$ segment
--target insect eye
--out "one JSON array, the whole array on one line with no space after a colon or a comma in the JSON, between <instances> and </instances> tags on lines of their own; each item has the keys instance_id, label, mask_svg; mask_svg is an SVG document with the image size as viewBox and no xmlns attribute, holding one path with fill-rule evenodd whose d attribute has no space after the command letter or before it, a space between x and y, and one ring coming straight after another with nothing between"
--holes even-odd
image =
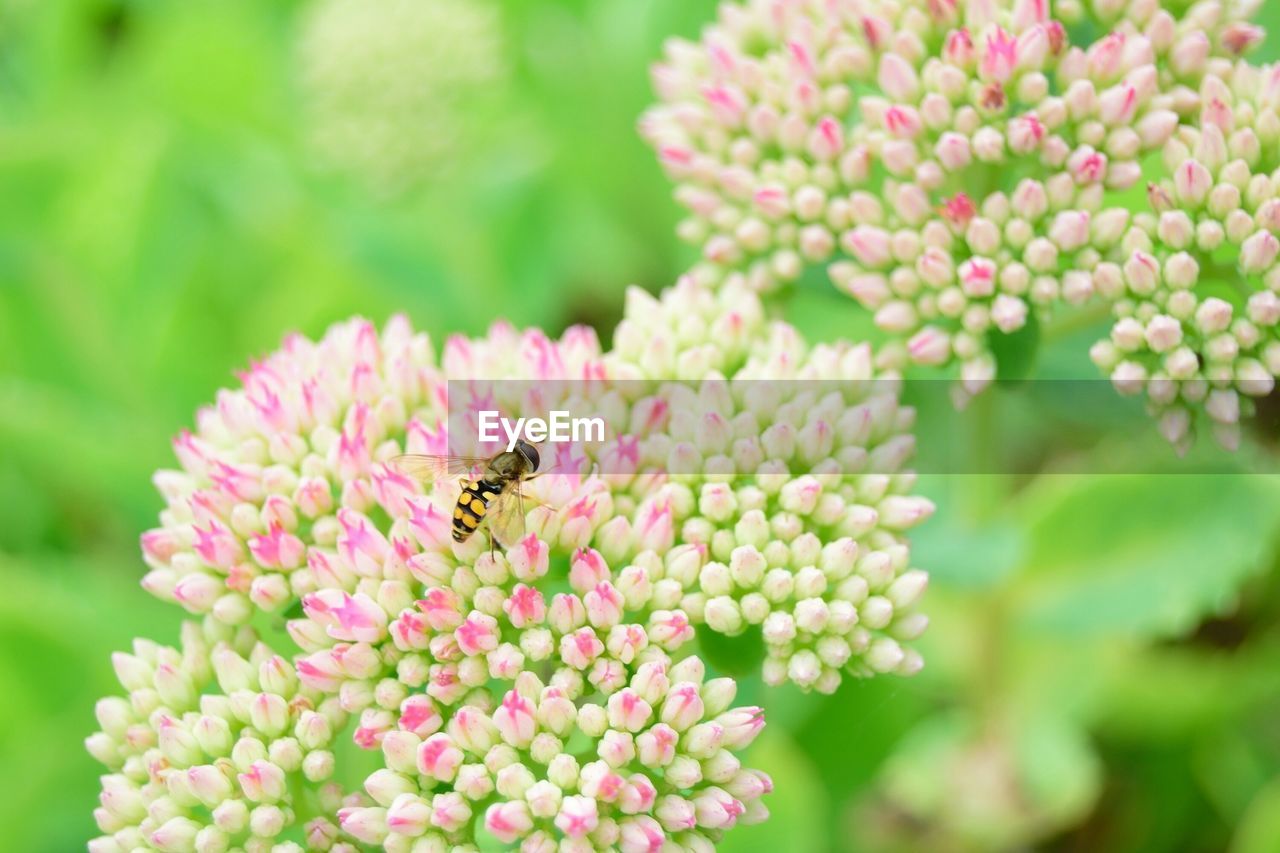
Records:
<instances>
[{"instance_id":1,"label":"insect eye","mask_svg":"<svg viewBox=\"0 0 1280 853\"><path fill-rule=\"evenodd\" d=\"M532 471L537 471L540 463L540 457L536 448L532 445L521 440L518 444L518 448L530 465Z\"/></svg>"}]
</instances>

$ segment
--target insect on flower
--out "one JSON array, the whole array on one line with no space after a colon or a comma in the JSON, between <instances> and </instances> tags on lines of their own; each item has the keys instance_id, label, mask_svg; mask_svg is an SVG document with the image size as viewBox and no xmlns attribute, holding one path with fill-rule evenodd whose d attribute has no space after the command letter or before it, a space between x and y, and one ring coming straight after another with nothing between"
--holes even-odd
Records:
<instances>
[{"instance_id":1,"label":"insect on flower","mask_svg":"<svg viewBox=\"0 0 1280 853\"><path fill-rule=\"evenodd\" d=\"M475 479L464 479L452 518L452 538L456 543L466 542L487 516L491 542L496 541L504 547L509 547L524 536L525 516L522 483L535 476L540 464L539 451L530 443L519 439L513 450L501 452L491 457L405 454L394 458L391 464L404 473L429 483L458 476L483 467L483 474Z\"/></svg>"}]
</instances>

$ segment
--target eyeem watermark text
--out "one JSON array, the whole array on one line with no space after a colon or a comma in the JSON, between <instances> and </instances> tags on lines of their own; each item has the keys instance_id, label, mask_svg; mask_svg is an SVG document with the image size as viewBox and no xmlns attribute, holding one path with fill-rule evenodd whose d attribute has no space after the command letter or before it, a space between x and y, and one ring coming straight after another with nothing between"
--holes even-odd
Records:
<instances>
[{"instance_id":1,"label":"eyeem watermark text","mask_svg":"<svg viewBox=\"0 0 1280 853\"><path fill-rule=\"evenodd\" d=\"M566 410L554 410L549 413L549 418L518 418L513 422L492 410L479 410L478 415L478 439L483 443L506 440L507 451L514 451L517 441L522 439L530 443L603 442L605 433L604 419L600 417L573 417Z\"/></svg>"}]
</instances>

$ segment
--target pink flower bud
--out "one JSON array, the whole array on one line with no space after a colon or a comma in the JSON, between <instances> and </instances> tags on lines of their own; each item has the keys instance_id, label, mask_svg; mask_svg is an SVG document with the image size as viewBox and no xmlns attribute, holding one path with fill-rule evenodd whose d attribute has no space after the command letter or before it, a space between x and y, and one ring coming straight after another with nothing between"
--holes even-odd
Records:
<instances>
[{"instance_id":1,"label":"pink flower bud","mask_svg":"<svg viewBox=\"0 0 1280 853\"><path fill-rule=\"evenodd\" d=\"M819 161L833 161L844 151L844 134L843 129L837 120L828 115L819 120L811 133L808 142L808 148L811 154Z\"/></svg>"},{"instance_id":2,"label":"pink flower bud","mask_svg":"<svg viewBox=\"0 0 1280 853\"><path fill-rule=\"evenodd\" d=\"M1249 298L1247 305L1247 313L1251 322L1264 326L1273 326L1280 322L1280 297L1270 291L1260 291Z\"/></svg>"},{"instance_id":3,"label":"pink flower bud","mask_svg":"<svg viewBox=\"0 0 1280 853\"><path fill-rule=\"evenodd\" d=\"M1010 148L1014 153L1024 155L1034 151L1045 137L1047 132L1043 124L1036 115L1029 113L1010 120L1008 136Z\"/></svg>"},{"instance_id":4,"label":"pink flower bud","mask_svg":"<svg viewBox=\"0 0 1280 853\"><path fill-rule=\"evenodd\" d=\"M1166 352L1178 346L1182 341L1182 327L1179 321L1167 315L1157 315L1148 322L1145 331L1145 339L1148 345L1154 352L1161 353Z\"/></svg>"},{"instance_id":5,"label":"pink flower bud","mask_svg":"<svg viewBox=\"0 0 1280 853\"><path fill-rule=\"evenodd\" d=\"M1077 184L1086 185L1104 181L1107 176L1108 159L1105 154L1095 151L1088 146L1080 146L1070 157L1067 162L1067 168Z\"/></svg>"},{"instance_id":6,"label":"pink flower bud","mask_svg":"<svg viewBox=\"0 0 1280 853\"><path fill-rule=\"evenodd\" d=\"M611 583L605 581L598 584L584 596L584 602L590 624L599 629L607 629L615 625L620 621L625 603L623 597Z\"/></svg>"},{"instance_id":7,"label":"pink flower bud","mask_svg":"<svg viewBox=\"0 0 1280 853\"><path fill-rule=\"evenodd\" d=\"M597 747L597 755L611 768L623 768L635 758L635 750L634 739L630 733L611 730L605 731Z\"/></svg>"},{"instance_id":8,"label":"pink flower bud","mask_svg":"<svg viewBox=\"0 0 1280 853\"><path fill-rule=\"evenodd\" d=\"M400 705L400 715L398 721L398 725L400 729L411 732L420 737L424 738L438 731L443 724L443 720L436 707L429 697L423 694L415 694L405 699Z\"/></svg>"},{"instance_id":9,"label":"pink flower bud","mask_svg":"<svg viewBox=\"0 0 1280 853\"><path fill-rule=\"evenodd\" d=\"M974 45L969 30L963 27L951 31L947 34L943 47L943 57L948 63L965 69L973 60L975 56Z\"/></svg>"},{"instance_id":10,"label":"pink flower bud","mask_svg":"<svg viewBox=\"0 0 1280 853\"><path fill-rule=\"evenodd\" d=\"M618 809L625 814L636 814L650 811L657 797L657 792L655 787L648 777L642 774L637 773L631 775L623 786L618 798Z\"/></svg>"},{"instance_id":11,"label":"pink flower bud","mask_svg":"<svg viewBox=\"0 0 1280 853\"><path fill-rule=\"evenodd\" d=\"M678 733L668 725L660 723L640 734L636 739L637 752L639 759L645 766L653 768L665 766L671 762L675 756L675 747L679 737Z\"/></svg>"},{"instance_id":12,"label":"pink flower bud","mask_svg":"<svg viewBox=\"0 0 1280 853\"><path fill-rule=\"evenodd\" d=\"M147 836L147 840L158 850L175 853L181 851L194 849L195 840L201 826L189 818L178 816L169 819Z\"/></svg>"},{"instance_id":13,"label":"pink flower bud","mask_svg":"<svg viewBox=\"0 0 1280 853\"><path fill-rule=\"evenodd\" d=\"M1241 248L1240 257L1241 268L1247 273L1258 273L1267 270L1275 263L1277 256L1280 252L1280 240L1268 230L1259 230L1245 240Z\"/></svg>"},{"instance_id":14,"label":"pink flower bud","mask_svg":"<svg viewBox=\"0 0 1280 853\"><path fill-rule=\"evenodd\" d=\"M1159 264L1156 259L1150 255L1140 251L1135 251L1125 263L1123 269L1126 281L1130 289L1136 294L1143 295L1153 293L1159 282L1160 272Z\"/></svg>"},{"instance_id":15,"label":"pink flower bud","mask_svg":"<svg viewBox=\"0 0 1280 853\"><path fill-rule=\"evenodd\" d=\"M646 814L620 821L620 831L619 848L622 853L660 853L666 843L667 837L660 824L653 818Z\"/></svg>"},{"instance_id":16,"label":"pink flower bud","mask_svg":"<svg viewBox=\"0 0 1280 853\"><path fill-rule=\"evenodd\" d=\"M892 100L902 103L914 103L919 95L919 80L915 71L905 59L896 53L887 52L881 56L878 75L879 86Z\"/></svg>"},{"instance_id":17,"label":"pink flower bud","mask_svg":"<svg viewBox=\"0 0 1280 853\"><path fill-rule=\"evenodd\" d=\"M240 541L229 529L214 519L209 519L206 530L197 525L193 529L196 539L193 549L205 564L212 567L226 569L230 568L242 553Z\"/></svg>"},{"instance_id":18,"label":"pink flower bud","mask_svg":"<svg viewBox=\"0 0 1280 853\"><path fill-rule=\"evenodd\" d=\"M526 790L524 796L529 806L531 814L536 818L549 818L555 816L559 810L562 799L562 793L558 786L547 780L543 780L535 783Z\"/></svg>"},{"instance_id":19,"label":"pink flower bud","mask_svg":"<svg viewBox=\"0 0 1280 853\"><path fill-rule=\"evenodd\" d=\"M1209 297L1203 301L1197 310L1195 316L1196 327L1203 333L1209 335L1225 331L1230 324L1234 309L1230 303L1216 297Z\"/></svg>"},{"instance_id":20,"label":"pink flower bud","mask_svg":"<svg viewBox=\"0 0 1280 853\"><path fill-rule=\"evenodd\" d=\"M892 259L889 234L881 228L865 225L861 225L842 235L842 244L864 267L877 268L887 265Z\"/></svg>"},{"instance_id":21,"label":"pink flower bud","mask_svg":"<svg viewBox=\"0 0 1280 853\"><path fill-rule=\"evenodd\" d=\"M426 619L428 625L436 632L450 632L460 626L463 620L461 609L461 600L457 592L447 587L435 587L427 590L425 597L416 603Z\"/></svg>"},{"instance_id":22,"label":"pink flower bud","mask_svg":"<svg viewBox=\"0 0 1280 853\"><path fill-rule=\"evenodd\" d=\"M1028 312L1028 306L1023 300L1017 297L1001 294L995 300L992 306L991 315L992 320L1002 332L1010 333L1020 328L1025 324Z\"/></svg>"},{"instance_id":23,"label":"pink flower bud","mask_svg":"<svg viewBox=\"0 0 1280 853\"><path fill-rule=\"evenodd\" d=\"M250 719L252 725L266 735L275 736L284 732L289 723L289 710L287 701L280 695L266 693L259 693L253 699L249 707Z\"/></svg>"},{"instance_id":24,"label":"pink flower bud","mask_svg":"<svg viewBox=\"0 0 1280 853\"><path fill-rule=\"evenodd\" d=\"M451 521L448 514L437 506L434 501L421 496L407 498L406 503L409 515L409 530L422 546L429 550L443 551L451 547Z\"/></svg>"},{"instance_id":25,"label":"pink flower bud","mask_svg":"<svg viewBox=\"0 0 1280 853\"><path fill-rule=\"evenodd\" d=\"M564 797L555 821L556 828L571 838L581 838L594 831L599 823L599 818L596 801L589 797L575 795Z\"/></svg>"},{"instance_id":26,"label":"pink flower bud","mask_svg":"<svg viewBox=\"0 0 1280 853\"><path fill-rule=\"evenodd\" d=\"M1171 66L1177 75L1181 77L1197 75L1204 68L1212 47L1206 33L1202 30L1194 30L1179 38L1170 53Z\"/></svg>"},{"instance_id":27,"label":"pink flower bud","mask_svg":"<svg viewBox=\"0 0 1280 853\"><path fill-rule=\"evenodd\" d=\"M665 663L656 661L650 661L639 666L631 682L631 686L641 698L645 699L651 705L655 704L665 696L670 687L670 682L667 675L667 668Z\"/></svg>"},{"instance_id":28,"label":"pink flower bud","mask_svg":"<svg viewBox=\"0 0 1280 853\"><path fill-rule=\"evenodd\" d=\"M429 819L431 825L448 832L454 832L460 829L471 821L472 811L462 794L455 791L437 794L432 798Z\"/></svg>"},{"instance_id":29,"label":"pink flower bud","mask_svg":"<svg viewBox=\"0 0 1280 853\"><path fill-rule=\"evenodd\" d=\"M951 354L951 344L949 334L931 325L921 330L908 341L907 350L913 361L920 364L933 365L939 365L945 363Z\"/></svg>"},{"instance_id":30,"label":"pink flower bud","mask_svg":"<svg viewBox=\"0 0 1280 853\"><path fill-rule=\"evenodd\" d=\"M1145 150L1151 150L1164 145L1172 136L1178 125L1178 119L1177 114L1170 110L1154 110L1145 114L1137 123L1135 127Z\"/></svg>"},{"instance_id":31,"label":"pink flower bud","mask_svg":"<svg viewBox=\"0 0 1280 853\"><path fill-rule=\"evenodd\" d=\"M503 608L514 628L521 629L539 624L546 618L546 607L542 593L536 589L522 584L517 584L510 595L503 604Z\"/></svg>"},{"instance_id":32,"label":"pink flower bud","mask_svg":"<svg viewBox=\"0 0 1280 853\"><path fill-rule=\"evenodd\" d=\"M892 135L904 138L912 138L919 134L923 127L919 112L912 107L894 106L886 110L883 117L884 128Z\"/></svg>"},{"instance_id":33,"label":"pink flower bud","mask_svg":"<svg viewBox=\"0 0 1280 853\"><path fill-rule=\"evenodd\" d=\"M1213 185L1213 178L1207 168L1194 159L1188 159L1174 170L1174 185L1175 191L1180 201L1188 205L1199 205L1206 199Z\"/></svg>"},{"instance_id":34,"label":"pink flower bud","mask_svg":"<svg viewBox=\"0 0 1280 853\"><path fill-rule=\"evenodd\" d=\"M389 830L404 836L415 837L425 833L430 822L432 808L420 797L410 792L397 796L386 811L386 823Z\"/></svg>"},{"instance_id":35,"label":"pink flower bud","mask_svg":"<svg viewBox=\"0 0 1280 853\"><path fill-rule=\"evenodd\" d=\"M498 727L485 711L475 705L466 705L456 711L448 724L447 731L457 745L465 751L475 754L484 754L498 742L500 735Z\"/></svg>"},{"instance_id":36,"label":"pink flower bud","mask_svg":"<svg viewBox=\"0 0 1280 853\"><path fill-rule=\"evenodd\" d=\"M1138 93L1132 84L1122 83L1103 91L1098 100L1099 118L1105 124L1111 126L1131 124L1138 105Z\"/></svg>"},{"instance_id":37,"label":"pink flower bud","mask_svg":"<svg viewBox=\"0 0 1280 853\"><path fill-rule=\"evenodd\" d=\"M533 823L527 804L522 801L509 801L490 805L485 814L485 828L504 843L511 844L528 833L532 829Z\"/></svg>"},{"instance_id":38,"label":"pink flower bud","mask_svg":"<svg viewBox=\"0 0 1280 853\"><path fill-rule=\"evenodd\" d=\"M762 730L765 724L764 711L760 707L748 706L734 709L719 716L716 720L724 729L723 747L734 750L741 750L750 745Z\"/></svg>"},{"instance_id":39,"label":"pink flower bud","mask_svg":"<svg viewBox=\"0 0 1280 853\"><path fill-rule=\"evenodd\" d=\"M694 632L686 614L681 610L669 611L654 611L647 626L647 631L650 641L668 651L673 651L678 648L693 637Z\"/></svg>"},{"instance_id":40,"label":"pink flower bud","mask_svg":"<svg viewBox=\"0 0 1280 853\"><path fill-rule=\"evenodd\" d=\"M279 767L267 761L259 760L253 762L245 772L238 774L237 779L245 797L254 802L274 802L280 800L285 794L287 789L285 773Z\"/></svg>"},{"instance_id":41,"label":"pink flower bud","mask_svg":"<svg viewBox=\"0 0 1280 853\"><path fill-rule=\"evenodd\" d=\"M587 615L585 606L576 595L562 593L554 596L548 615L548 622L557 633L566 634L585 624Z\"/></svg>"},{"instance_id":42,"label":"pink flower bud","mask_svg":"<svg viewBox=\"0 0 1280 853\"><path fill-rule=\"evenodd\" d=\"M659 798L654 811L654 815L664 828L669 832L675 833L694 828L698 825L698 821L695 807L692 802L677 795L669 795Z\"/></svg>"},{"instance_id":43,"label":"pink flower bud","mask_svg":"<svg viewBox=\"0 0 1280 853\"><path fill-rule=\"evenodd\" d=\"M506 555L512 573L517 579L527 583L532 582L545 575L549 564L549 545L531 533L509 550Z\"/></svg>"},{"instance_id":44,"label":"pink flower bud","mask_svg":"<svg viewBox=\"0 0 1280 853\"><path fill-rule=\"evenodd\" d=\"M1086 211L1062 211L1055 216L1049 232L1049 237L1057 247L1065 251L1073 251L1088 244L1090 235L1090 214Z\"/></svg>"},{"instance_id":45,"label":"pink flower bud","mask_svg":"<svg viewBox=\"0 0 1280 853\"><path fill-rule=\"evenodd\" d=\"M595 549L580 549L574 553L570 568L569 581L574 591L580 594L584 594L598 584L609 579L610 575L608 567L601 555Z\"/></svg>"},{"instance_id":46,"label":"pink flower bud","mask_svg":"<svg viewBox=\"0 0 1280 853\"><path fill-rule=\"evenodd\" d=\"M628 625L616 625L610 630L605 643L608 653L619 662L623 664L631 664L649 644L648 634L642 626L634 624Z\"/></svg>"},{"instance_id":47,"label":"pink flower bud","mask_svg":"<svg viewBox=\"0 0 1280 853\"><path fill-rule=\"evenodd\" d=\"M704 709L697 685L686 682L675 685L668 694L661 708L661 720L678 731L685 731L701 719Z\"/></svg>"},{"instance_id":48,"label":"pink flower bud","mask_svg":"<svg viewBox=\"0 0 1280 853\"><path fill-rule=\"evenodd\" d=\"M379 844L385 839L388 831L386 824L386 809L380 808L349 807L338 810L338 819L343 831L366 844Z\"/></svg>"},{"instance_id":49,"label":"pink flower bud","mask_svg":"<svg viewBox=\"0 0 1280 853\"><path fill-rule=\"evenodd\" d=\"M593 629L586 626L574 632L563 636L560 643L560 657L568 665L580 670L586 669L592 662L604 652L605 648Z\"/></svg>"},{"instance_id":50,"label":"pink flower bud","mask_svg":"<svg viewBox=\"0 0 1280 853\"><path fill-rule=\"evenodd\" d=\"M715 722L704 722L694 726L685 733L681 740L682 753L690 757L701 760L708 758L721 748L724 736L724 728Z\"/></svg>"},{"instance_id":51,"label":"pink flower bud","mask_svg":"<svg viewBox=\"0 0 1280 853\"><path fill-rule=\"evenodd\" d=\"M647 724L652 713L652 707L631 688L626 688L610 696L607 705L609 723L612 727L634 733L639 731Z\"/></svg>"},{"instance_id":52,"label":"pink flower bud","mask_svg":"<svg viewBox=\"0 0 1280 853\"><path fill-rule=\"evenodd\" d=\"M1010 79L1017 64L1017 40L1001 28L997 26L994 31L987 34L980 61L980 74L983 80L992 80L1003 83Z\"/></svg>"},{"instance_id":53,"label":"pink flower bud","mask_svg":"<svg viewBox=\"0 0 1280 853\"><path fill-rule=\"evenodd\" d=\"M956 231L960 231L968 227L969 223L973 220L977 213L976 205L967 194L961 192L952 197L945 199L941 207L940 212ZM947 269L947 280L951 270Z\"/></svg>"},{"instance_id":54,"label":"pink flower bud","mask_svg":"<svg viewBox=\"0 0 1280 853\"><path fill-rule=\"evenodd\" d=\"M503 699L501 704L494 712L493 719L499 733L505 742L521 750L527 748L532 741L537 730L534 705L530 700L513 690L508 692Z\"/></svg>"},{"instance_id":55,"label":"pink flower bud","mask_svg":"<svg viewBox=\"0 0 1280 853\"><path fill-rule=\"evenodd\" d=\"M438 733L426 739L419 748L417 765L420 772L446 782L451 781L455 776L463 760L463 754L448 734Z\"/></svg>"},{"instance_id":56,"label":"pink flower bud","mask_svg":"<svg viewBox=\"0 0 1280 853\"><path fill-rule=\"evenodd\" d=\"M467 764L459 767L454 784L455 790L470 800L475 801L483 799L493 792L495 785L488 768L483 764Z\"/></svg>"},{"instance_id":57,"label":"pink flower bud","mask_svg":"<svg viewBox=\"0 0 1280 853\"><path fill-rule=\"evenodd\" d=\"M541 698L536 711L536 718L540 726L559 736L567 735L575 723L577 711L573 703L558 690L554 688L548 688Z\"/></svg>"},{"instance_id":58,"label":"pink flower bud","mask_svg":"<svg viewBox=\"0 0 1280 853\"><path fill-rule=\"evenodd\" d=\"M674 526L672 510L669 502L648 500L643 503L637 513L636 523L633 531L635 538L635 546L637 550L652 550L661 553L671 549L674 538Z\"/></svg>"},{"instance_id":59,"label":"pink flower bud","mask_svg":"<svg viewBox=\"0 0 1280 853\"><path fill-rule=\"evenodd\" d=\"M232 795L232 785L226 774L215 765L200 765L189 769L185 773L188 787L193 795L202 803L211 808L217 805Z\"/></svg>"},{"instance_id":60,"label":"pink flower bud","mask_svg":"<svg viewBox=\"0 0 1280 853\"><path fill-rule=\"evenodd\" d=\"M498 624L495 618L473 610L454 631L453 636L462 652L467 655L481 655L494 650L499 642Z\"/></svg>"},{"instance_id":61,"label":"pink flower bud","mask_svg":"<svg viewBox=\"0 0 1280 853\"><path fill-rule=\"evenodd\" d=\"M337 540L338 551L351 565L359 576L374 577L380 574L384 560L390 551L389 541L367 517L353 510L343 508L337 513L341 531Z\"/></svg>"},{"instance_id":62,"label":"pink flower bud","mask_svg":"<svg viewBox=\"0 0 1280 853\"><path fill-rule=\"evenodd\" d=\"M386 636L388 618L386 612L371 598L361 592L353 596L341 590L325 589L303 597L303 607L309 617L324 626L328 635L336 639L354 642L378 642Z\"/></svg>"},{"instance_id":63,"label":"pink flower bud","mask_svg":"<svg viewBox=\"0 0 1280 853\"><path fill-rule=\"evenodd\" d=\"M744 805L719 787L710 787L695 796L692 801L699 826L712 829L726 829L732 827L744 810Z\"/></svg>"},{"instance_id":64,"label":"pink flower bud","mask_svg":"<svg viewBox=\"0 0 1280 853\"><path fill-rule=\"evenodd\" d=\"M1238 21L1227 25L1223 30L1220 37L1223 47L1232 53L1238 55L1242 55L1261 42L1265 32L1261 28L1245 22Z\"/></svg>"},{"instance_id":65,"label":"pink flower bud","mask_svg":"<svg viewBox=\"0 0 1280 853\"><path fill-rule=\"evenodd\" d=\"M226 590L225 585L213 576L199 570L178 579L172 590L172 598L191 613L207 613L218 599Z\"/></svg>"}]
</instances>

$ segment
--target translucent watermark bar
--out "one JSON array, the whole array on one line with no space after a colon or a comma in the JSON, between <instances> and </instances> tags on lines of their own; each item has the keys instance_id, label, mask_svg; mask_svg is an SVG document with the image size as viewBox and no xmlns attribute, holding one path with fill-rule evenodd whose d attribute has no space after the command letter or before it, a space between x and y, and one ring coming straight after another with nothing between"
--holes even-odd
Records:
<instances>
[{"instance_id":1,"label":"translucent watermark bar","mask_svg":"<svg viewBox=\"0 0 1280 853\"><path fill-rule=\"evenodd\" d=\"M1001 381L958 407L955 383L942 380L617 380L590 379L577 381L453 380L447 384L447 417L436 423L418 423L409 432L407 452L485 459L509 450L518 437L539 447L542 473L621 475L650 474L726 479L769 474L840 476L896 474L908 469L924 474L1022 474L1058 470L1098 474L1175 473L1280 473L1280 407L1265 397L1244 424L1247 439L1236 453L1213 445L1208 417L1199 414L1203 435L1189 454L1179 455L1161 435L1140 399L1122 397L1106 379Z\"/></svg>"}]
</instances>

